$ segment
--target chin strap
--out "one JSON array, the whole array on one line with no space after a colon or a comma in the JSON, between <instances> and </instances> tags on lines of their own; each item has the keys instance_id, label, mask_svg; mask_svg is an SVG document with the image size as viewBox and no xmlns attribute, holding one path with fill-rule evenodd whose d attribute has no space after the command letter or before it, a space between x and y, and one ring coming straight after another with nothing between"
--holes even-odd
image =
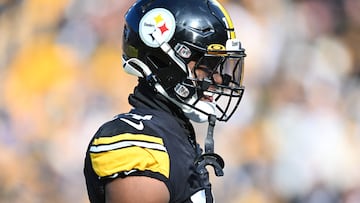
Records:
<instances>
[{"instance_id":1,"label":"chin strap","mask_svg":"<svg viewBox=\"0 0 360 203\"><path fill-rule=\"evenodd\" d=\"M216 116L214 115L210 115L208 120L209 124L207 134L205 141L205 152L197 158L196 165L197 171L200 175L204 183L206 198L206 203L211 203L213 202L213 198L211 190L211 184L209 180L209 174L207 169L206 166L211 165L214 169L215 175L218 176L223 176L224 174L223 170L224 166L224 162L222 158L218 154L214 153L214 144L213 133L216 120Z\"/></svg>"}]
</instances>

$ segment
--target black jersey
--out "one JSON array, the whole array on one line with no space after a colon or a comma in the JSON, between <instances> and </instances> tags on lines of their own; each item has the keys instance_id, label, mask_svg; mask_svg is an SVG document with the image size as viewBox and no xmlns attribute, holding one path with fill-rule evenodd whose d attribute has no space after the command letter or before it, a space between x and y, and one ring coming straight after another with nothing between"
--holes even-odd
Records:
<instances>
[{"instance_id":1,"label":"black jersey","mask_svg":"<svg viewBox=\"0 0 360 203\"><path fill-rule=\"evenodd\" d=\"M170 193L170 203L206 203L205 199L204 184L196 170L194 163L199 154L199 149L195 139L194 130L189 122L182 122L182 120L167 112L158 109L142 108L134 108L128 113L118 115L112 120L101 126L91 141L88 148L85 160L84 175L85 175L89 198L92 203L101 203L105 202L104 187L107 182L117 178L123 178L127 176L146 176L155 178L165 183Z\"/></svg>"}]
</instances>

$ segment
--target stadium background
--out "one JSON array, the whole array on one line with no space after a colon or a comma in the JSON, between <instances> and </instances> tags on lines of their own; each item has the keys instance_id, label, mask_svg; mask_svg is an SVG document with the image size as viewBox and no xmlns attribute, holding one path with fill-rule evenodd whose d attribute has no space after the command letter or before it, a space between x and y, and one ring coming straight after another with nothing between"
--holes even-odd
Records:
<instances>
[{"instance_id":1,"label":"stadium background","mask_svg":"<svg viewBox=\"0 0 360 203\"><path fill-rule=\"evenodd\" d=\"M228 125L217 123L215 138L216 152L222 155L226 162L225 177L213 179L217 202L236 203L351 203L360 202L360 11L360 0L221 0L233 18L237 33L247 51L245 78L246 92L239 109ZM0 202L8 203L77 202L88 202L82 172L83 158L87 143L100 124L109 119L117 113L128 110L127 97L137 80L124 74L121 67L121 39L124 13L133 1L113 0L0 0ZM199 126L200 142L207 126Z\"/></svg>"}]
</instances>

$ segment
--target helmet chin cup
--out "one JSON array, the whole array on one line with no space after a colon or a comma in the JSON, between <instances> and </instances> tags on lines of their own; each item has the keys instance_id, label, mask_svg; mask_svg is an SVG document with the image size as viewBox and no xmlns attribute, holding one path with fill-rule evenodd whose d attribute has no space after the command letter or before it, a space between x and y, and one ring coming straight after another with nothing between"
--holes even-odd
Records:
<instances>
[{"instance_id":1,"label":"helmet chin cup","mask_svg":"<svg viewBox=\"0 0 360 203\"><path fill-rule=\"evenodd\" d=\"M191 108L185 105L183 105L184 107L182 108L186 116L191 120L198 123L203 123L208 121L208 118L210 114L214 115L216 110L216 104L212 102L199 101L195 104L195 108Z\"/></svg>"}]
</instances>

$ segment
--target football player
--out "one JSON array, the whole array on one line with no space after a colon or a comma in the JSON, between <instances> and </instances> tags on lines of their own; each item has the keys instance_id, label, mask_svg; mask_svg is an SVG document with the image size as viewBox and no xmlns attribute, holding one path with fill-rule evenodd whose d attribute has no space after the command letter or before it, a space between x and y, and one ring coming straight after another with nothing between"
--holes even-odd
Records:
<instances>
[{"instance_id":1,"label":"football player","mask_svg":"<svg viewBox=\"0 0 360 203\"><path fill-rule=\"evenodd\" d=\"M90 142L86 155L84 169L89 199L93 203L213 203L211 187L206 166L211 165L218 176L223 175L224 163L220 156L213 152L213 139L212 134L215 121L228 121L238 106L244 91L242 83L243 75L243 61L245 54L240 42L236 37L232 21L223 6L215 0L139 0L126 12L123 36L123 66L126 72L139 78L138 84L128 99L133 108L127 113L120 114L100 127ZM201 149L197 141L191 121L198 122L208 122L209 126L205 142L205 150Z\"/></svg>"}]
</instances>

